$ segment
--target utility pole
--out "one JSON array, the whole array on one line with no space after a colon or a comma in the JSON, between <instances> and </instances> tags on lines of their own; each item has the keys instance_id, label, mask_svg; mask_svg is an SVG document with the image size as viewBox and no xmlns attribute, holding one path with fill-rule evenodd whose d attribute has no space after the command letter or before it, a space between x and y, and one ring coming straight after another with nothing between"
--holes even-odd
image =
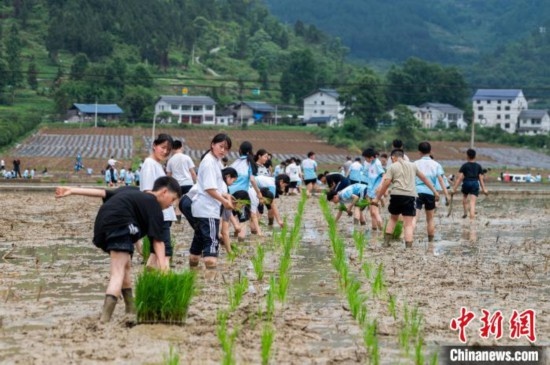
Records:
<instances>
[{"instance_id":1,"label":"utility pole","mask_svg":"<svg viewBox=\"0 0 550 365\"><path fill-rule=\"evenodd\" d=\"M96 97L95 104L95 114L94 123L94 127L97 128L97 122L98 108L97 99Z\"/></svg>"},{"instance_id":2,"label":"utility pole","mask_svg":"<svg viewBox=\"0 0 550 365\"><path fill-rule=\"evenodd\" d=\"M474 145L475 131L475 113L474 113L472 118L471 127L471 133L470 148L473 149L474 149Z\"/></svg>"}]
</instances>

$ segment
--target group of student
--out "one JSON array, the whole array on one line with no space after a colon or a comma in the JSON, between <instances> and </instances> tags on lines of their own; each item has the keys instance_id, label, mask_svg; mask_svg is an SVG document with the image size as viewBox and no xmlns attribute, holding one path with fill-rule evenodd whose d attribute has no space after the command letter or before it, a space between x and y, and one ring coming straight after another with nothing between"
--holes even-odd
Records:
<instances>
[{"instance_id":1,"label":"group of student","mask_svg":"<svg viewBox=\"0 0 550 365\"><path fill-rule=\"evenodd\" d=\"M424 209L426 213L428 243L433 245L435 230L434 212L441 192L445 195L447 204L460 185L463 196L464 219L469 216L472 220L475 216L476 199L480 191L487 194L483 178L483 168L475 161L476 151L470 148L467 152L468 162L461 167L451 193L449 191L451 187L445 176L443 168L431 155L431 146L429 142L421 142L418 146L419 158L412 163L403 150L403 143L399 140L394 140L392 152L384 169L377 152L372 148L367 148L363 153L364 162L360 161L350 162L347 177L340 173L323 173L318 178L328 186L327 199L341 206L335 219L340 220L343 211L354 218L354 223L367 224L362 211L369 207L373 230L382 230L382 220L379 208L388 191L390 195L388 209L390 218L385 228L383 246L388 247L392 239L394 230L399 220L403 220L403 230L405 247L410 248L413 244L413 234L416 224L417 211Z\"/></svg>"},{"instance_id":2,"label":"group of student","mask_svg":"<svg viewBox=\"0 0 550 365\"><path fill-rule=\"evenodd\" d=\"M169 260L173 253L170 230L173 222L178 221L174 204L192 226L194 232L189 252L189 265L196 268L203 259L206 268L216 268L221 236L222 243L229 252L229 227L233 223L237 235L243 239L246 232L242 224L249 219L251 233L261 234L258 219L263 210L267 209L269 226L276 221L281 226L285 225L278 212L275 201L291 182L286 174L280 174L276 177L258 174L258 164L250 142L243 142L239 149L239 158L228 167L222 166L222 160L232 147L232 141L226 133L218 133L211 141L208 151L203 155L196 171L193 161L185 155L180 141L174 141L169 134L161 134L153 141L151 154L144 160L140 170L140 187L123 187L112 190L90 188L56 187L56 197L60 198L72 195L82 195L102 198L104 202L97 214L94 225L93 244L110 254L110 277L106 292L101 318L102 322L109 322L120 295L124 300L127 312L134 312L131 278L131 258L142 237L148 236L151 243L151 253L146 265L150 268L169 270Z\"/></svg>"}]
</instances>

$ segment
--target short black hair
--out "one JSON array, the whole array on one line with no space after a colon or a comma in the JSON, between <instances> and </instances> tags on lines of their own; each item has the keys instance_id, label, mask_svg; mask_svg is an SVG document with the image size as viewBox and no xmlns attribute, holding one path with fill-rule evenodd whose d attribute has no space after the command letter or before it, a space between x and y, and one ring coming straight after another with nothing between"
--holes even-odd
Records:
<instances>
[{"instance_id":1,"label":"short black hair","mask_svg":"<svg viewBox=\"0 0 550 365\"><path fill-rule=\"evenodd\" d=\"M376 151L372 148L368 148L364 150L362 154L363 157L368 158L375 157L376 155Z\"/></svg>"},{"instance_id":2,"label":"short black hair","mask_svg":"<svg viewBox=\"0 0 550 365\"><path fill-rule=\"evenodd\" d=\"M166 187L169 191L176 193L180 199L182 195L181 188L178 182L175 178L168 176L164 176L156 179L154 183L152 191L157 191L161 189Z\"/></svg>"},{"instance_id":3,"label":"short black hair","mask_svg":"<svg viewBox=\"0 0 550 365\"><path fill-rule=\"evenodd\" d=\"M473 149L469 149L468 148L467 153L468 158L473 159L476 157L476 151Z\"/></svg>"},{"instance_id":4,"label":"short black hair","mask_svg":"<svg viewBox=\"0 0 550 365\"><path fill-rule=\"evenodd\" d=\"M394 139L392 142L392 146L396 149L403 149L403 142L399 139Z\"/></svg>"},{"instance_id":5,"label":"short black hair","mask_svg":"<svg viewBox=\"0 0 550 365\"><path fill-rule=\"evenodd\" d=\"M337 194L338 193L334 190L330 190L326 192L327 198L328 201L332 201L333 199Z\"/></svg>"},{"instance_id":6,"label":"short black hair","mask_svg":"<svg viewBox=\"0 0 550 365\"><path fill-rule=\"evenodd\" d=\"M233 178L237 178L238 177L238 173L237 172L234 168L230 167L225 167L227 168L222 169L222 176L224 179L228 176Z\"/></svg>"},{"instance_id":7,"label":"short black hair","mask_svg":"<svg viewBox=\"0 0 550 365\"><path fill-rule=\"evenodd\" d=\"M314 155L315 155L315 152L311 151L307 154L308 158L309 158Z\"/></svg>"},{"instance_id":8,"label":"short black hair","mask_svg":"<svg viewBox=\"0 0 550 365\"><path fill-rule=\"evenodd\" d=\"M425 141L418 144L418 151L423 154L427 154L431 153L431 145L429 142Z\"/></svg>"},{"instance_id":9,"label":"short black hair","mask_svg":"<svg viewBox=\"0 0 550 365\"><path fill-rule=\"evenodd\" d=\"M174 140L173 144L172 145L173 149L177 150L182 148L183 147L183 143L179 140Z\"/></svg>"}]
</instances>

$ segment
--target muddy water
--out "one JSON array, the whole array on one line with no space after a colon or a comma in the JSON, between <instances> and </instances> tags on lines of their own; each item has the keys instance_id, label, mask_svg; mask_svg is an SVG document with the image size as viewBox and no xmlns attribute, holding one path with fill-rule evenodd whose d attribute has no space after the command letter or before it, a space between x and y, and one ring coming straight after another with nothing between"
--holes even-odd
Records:
<instances>
[{"instance_id":1,"label":"muddy water","mask_svg":"<svg viewBox=\"0 0 550 365\"><path fill-rule=\"evenodd\" d=\"M217 311L228 307L226 286L242 275L250 277L253 288L230 319L230 327L239 329L234 351L236 363L261 363L260 346L261 321L257 314L265 308L265 291L269 282L256 280L249 261L259 243L267 245L266 276L276 271L280 250L272 245L269 229L265 228L266 237L251 239L241 246L241 254L232 263L223 252L218 271L197 271L199 288L184 326L145 325L133 326L133 319L124 315L123 305L117 306L112 323L104 325L97 322L108 277L108 257L90 244L92 224L100 202L93 199L72 197L55 202L52 192L19 192L13 194L1 191L4 209L0 212L0 265L0 363L50 364L55 363L95 364L100 363L161 363L172 345L184 364L220 364L222 355L215 331ZM387 298L368 297L369 318L378 320L382 364L414 363L400 348L397 338L401 327L404 308L417 306L424 319L423 331L427 358L443 344L459 344L457 333L449 329L450 320L458 316L461 306L477 314L476 320L467 329L468 343L523 345L528 344L527 338L511 339L505 326L501 340L479 338L481 310L502 311L506 324L514 310L535 309L537 344L550 346L550 246L548 222L550 211L550 195L527 195L509 192L480 198L476 222L462 219L460 202L456 200L453 215L447 219L444 207L436 213L437 230L435 246L427 247L424 218L420 217L413 249L406 251L398 241L387 249L380 248L380 234L370 232L364 260L376 265L383 263L387 292L396 298L397 320L389 314ZM303 224L301 244L292 257L291 278L287 302L276 307L274 355L272 363L298 364L365 363L368 357L362 338L362 328L351 318L345 297L338 288L324 221L317 202L312 199L307 204ZM346 240L349 263L353 272L363 283L365 293L369 293L371 283L365 278L351 236L352 222L345 216L339 224L340 233ZM185 252L190 241L190 229L186 224L174 225L173 232L179 244L175 260L176 270L185 269ZM297 197L284 197L279 206L290 222L296 209ZM141 269L140 257L133 258L135 273Z\"/></svg>"}]
</instances>

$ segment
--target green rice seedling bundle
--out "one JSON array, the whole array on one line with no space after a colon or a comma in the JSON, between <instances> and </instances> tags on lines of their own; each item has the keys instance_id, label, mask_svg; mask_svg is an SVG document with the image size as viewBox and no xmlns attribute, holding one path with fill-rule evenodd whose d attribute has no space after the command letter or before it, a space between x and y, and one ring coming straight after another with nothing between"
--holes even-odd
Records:
<instances>
[{"instance_id":1,"label":"green rice seedling bundle","mask_svg":"<svg viewBox=\"0 0 550 365\"><path fill-rule=\"evenodd\" d=\"M347 208L348 209L346 205L342 203L341 202L338 206L338 211L343 212L347 212Z\"/></svg>"},{"instance_id":2,"label":"green rice seedling bundle","mask_svg":"<svg viewBox=\"0 0 550 365\"><path fill-rule=\"evenodd\" d=\"M361 198L363 199L359 199L355 204L355 207L357 207L361 209L362 210L368 207L370 204L369 200L367 199Z\"/></svg>"},{"instance_id":3,"label":"green rice seedling bundle","mask_svg":"<svg viewBox=\"0 0 550 365\"><path fill-rule=\"evenodd\" d=\"M264 266L265 250L264 246L260 244L259 246L258 244L256 251L256 255L252 257L251 261L252 261L253 268L256 275L257 280L261 281L263 279L264 273Z\"/></svg>"},{"instance_id":4,"label":"green rice seedling bundle","mask_svg":"<svg viewBox=\"0 0 550 365\"><path fill-rule=\"evenodd\" d=\"M276 285L276 280L274 276L270 276L270 278L269 283L270 281L269 290L267 291L266 300L266 313L267 319L268 321L272 321L274 316L275 308L275 294L274 296Z\"/></svg>"},{"instance_id":5,"label":"green rice seedling bundle","mask_svg":"<svg viewBox=\"0 0 550 365\"><path fill-rule=\"evenodd\" d=\"M184 322L191 300L195 293L195 274L189 271L179 272L165 272L144 270L137 278L136 286L135 301L138 323L167 323L180 324Z\"/></svg>"},{"instance_id":6,"label":"green rice seedling bundle","mask_svg":"<svg viewBox=\"0 0 550 365\"><path fill-rule=\"evenodd\" d=\"M398 221L396 224L396 225L392 234L392 238L394 239L398 239L401 237L403 230L403 223L402 221ZM384 226L384 232L386 232L386 228L388 221L389 220L386 220Z\"/></svg>"},{"instance_id":7,"label":"green rice seedling bundle","mask_svg":"<svg viewBox=\"0 0 550 365\"><path fill-rule=\"evenodd\" d=\"M171 345L169 350L169 354L167 355L163 355L163 365L179 365L180 363L180 359L179 355L174 349L172 345Z\"/></svg>"},{"instance_id":8,"label":"green rice seedling bundle","mask_svg":"<svg viewBox=\"0 0 550 365\"><path fill-rule=\"evenodd\" d=\"M377 334L377 323L374 319L373 321L367 324L364 331L364 342L367 349L369 353L370 364L378 365L380 362L379 344Z\"/></svg>"},{"instance_id":9,"label":"green rice seedling bundle","mask_svg":"<svg viewBox=\"0 0 550 365\"><path fill-rule=\"evenodd\" d=\"M365 323L367 312L367 307L365 306L366 296L360 292L361 284L356 278L351 278L346 288L346 294L351 313L353 318L358 321L358 323L362 325Z\"/></svg>"},{"instance_id":10,"label":"green rice seedling bundle","mask_svg":"<svg viewBox=\"0 0 550 365\"><path fill-rule=\"evenodd\" d=\"M148 261L151 251L151 243L148 236L144 236L142 239L142 251L143 261L146 263Z\"/></svg>"},{"instance_id":11,"label":"green rice seedling bundle","mask_svg":"<svg viewBox=\"0 0 550 365\"><path fill-rule=\"evenodd\" d=\"M248 278L244 275L239 275L240 279L228 287L228 294L230 310L231 312L235 310L240 304L244 295L248 289Z\"/></svg>"},{"instance_id":12,"label":"green rice seedling bundle","mask_svg":"<svg viewBox=\"0 0 550 365\"><path fill-rule=\"evenodd\" d=\"M283 274L285 275L279 276L278 280L277 293L278 298L281 303L284 303L286 299L286 296L290 279L288 273Z\"/></svg>"},{"instance_id":13,"label":"green rice seedling bundle","mask_svg":"<svg viewBox=\"0 0 550 365\"><path fill-rule=\"evenodd\" d=\"M263 328L261 338L261 349L262 365L266 365L269 364L269 360L271 356L271 352L272 346L274 340L275 332L273 328L270 324L266 323Z\"/></svg>"}]
</instances>

